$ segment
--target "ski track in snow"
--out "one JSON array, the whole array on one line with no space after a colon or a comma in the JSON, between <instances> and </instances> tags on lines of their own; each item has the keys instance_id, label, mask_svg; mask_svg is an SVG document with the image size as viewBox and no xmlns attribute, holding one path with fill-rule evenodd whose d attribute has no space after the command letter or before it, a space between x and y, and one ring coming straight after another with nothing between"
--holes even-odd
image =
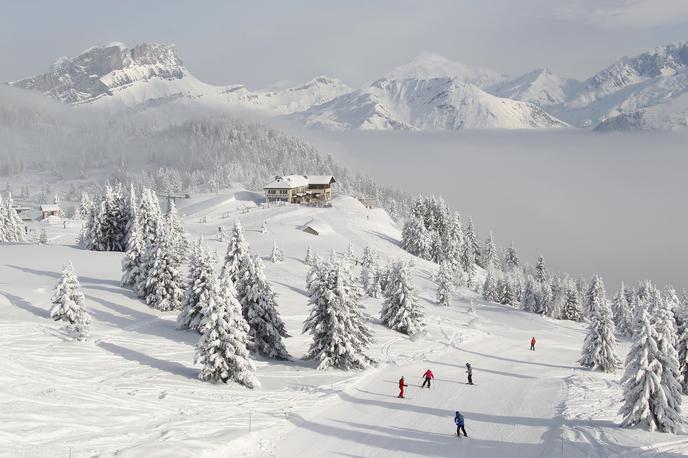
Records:
<instances>
[{"instance_id":1,"label":"ski track in snow","mask_svg":"<svg viewBox=\"0 0 688 458\"><path fill-rule=\"evenodd\" d=\"M341 253L351 241L359 254L367 243L380 251L382 261L405 254L391 240L399 240L399 231L381 210L366 210L351 198L336 199L334 208L276 207L265 209L252 207L259 197L246 192L223 196L201 195L179 205L181 215L188 209L186 228L193 238L203 235L221 257L225 246L212 239L218 227L240 217L252 248L266 256L275 240L286 255L283 264L266 263L266 274L277 291L280 311L292 337L285 341L295 361L288 363L258 359L255 366L263 388L255 391L200 382L192 359L198 334L175 330L176 313L154 312L119 285L121 253L97 253L76 249L71 243L79 229L76 224L46 226L53 245L0 245L0 410L0 456L59 457L239 456L244 457L348 456L551 457L618 457L681 456L688 454L688 438L616 427L620 391L618 374L599 374L576 367L585 325L548 319L482 301L470 292L459 290L450 308L434 305L433 265L416 259L416 286L428 320L425 331L411 338L382 327L377 319L382 299L365 299L366 310L376 339L369 352L380 364L364 372L316 371L314 363L300 360L311 340L300 331L308 310L304 290L306 267L302 261L308 243L316 253L326 254L332 247ZM74 343L48 316L49 298L64 261L73 260L93 323L91 341ZM316 238L297 229L314 217L325 220L335 231ZM455 437L453 419L455 409L464 412L469 439ZM422 373L430 367L437 377L430 390L420 388ZM403 374L409 385L407 399L397 399L397 381ZM475 386L466 385L465 362L473 364ZM532 335L538 339L537 352L527 350ZM268 223L268 235L258 230L265 219ZM467 313L470 300L475 304L475 313Z\"/></svg>"}]
</instances>

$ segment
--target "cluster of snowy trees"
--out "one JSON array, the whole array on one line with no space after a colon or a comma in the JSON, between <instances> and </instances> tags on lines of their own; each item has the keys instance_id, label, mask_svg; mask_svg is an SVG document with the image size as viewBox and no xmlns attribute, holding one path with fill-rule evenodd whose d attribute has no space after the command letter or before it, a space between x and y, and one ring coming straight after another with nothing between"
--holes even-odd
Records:
<instances>
[{"instance_id":1,"label":"cluster of snowy trees","mask_svg":"<svg viewBox=\"0 0 688 458\"><path fill-rule=\"evenodd\" d=\"M196 362L203 364L199 379L216 382L234 381L250 388L259 387L250 353L255 353L271 358L284 360L289 358L283 339L289 337L277 308L276 295L265 276L263 263L257 255L252 256L241 225L238 219L232 229L223 263L218 275L216 271L216 259L202 239L192 247L189 274L177 323L179 329L195 330L201 334L197 347Z\"/></svg>"},{"instance_id":2,"label":"cluster of snowy trees","mask_svg":"<svg viewBox=\"0 0 688 458\"><path fill-rule=\"evenodd\" d=\"M157 196L149 189L143 189L139 196L132 185L128 198L109 198L122 205L115 215L126 214L117 224L118 231L105 231L101 229L116 227L112 223L104 221L99 215L107 214L112 206L108 203L108 196L121 194L121 189L106 193L99 205L94 205L80 238L83 247L93 249L123 245L127 248L122 261L122 286L129 287L150 306L162 311L178 310L181 306L184 293L181 265L184 261L187 245L182 225L173 202L169 201L168 211L163 216ZM104 234L114 234L118 235L104 237ZM117 240L117 245L107 242Z\"/></svg>"},{"instance_id":3,"label":"cluster of snowy trees","mask_svg":"<svg viewBox=\"0 0 688 458\"><path fill-rule=\"evenodd\" d=\"M446 262L452 269L458 283L470 287L475 287L476 265L482 265L482 254L476 230L471 218L464 228L459 213L451 211L443 199L433 197L427 198L420 196L414 202L410 212L409 218L405 221L402 232L402 247L408 252L421 258L438 263Z\"/></svg>"},{"instance_id":4,"label":"cluster of snowy trees","mask_svg":"<svg viewBox=\"0 0 688 458\"><path fill-rule=\"evenodd\" d=\"M24 241L25 236L22 221L15 209L13 199L10 193L4 201L0 194L0 243L5 242L19 242Z\"/></svg>"},{"instance_id":5,"label":"cluster of snowy trees","mask_svg":"<svg viewBox=\"0 0 688 458\"><path fill-rule=\"evenodd\" d=\"M625 362L625 370L622 380L624 398L620 413L623 418L622 426L632 427L638 425L664 432L676 433L682 429L681 406L681 394L688 394L688 353L688 332L687 328L688 306L685 299L679 300L674 290L668 286L663 292L649 282L645 282L628 295L632 318L631 325L632 345Z\"/></svg>"}]
</instances>

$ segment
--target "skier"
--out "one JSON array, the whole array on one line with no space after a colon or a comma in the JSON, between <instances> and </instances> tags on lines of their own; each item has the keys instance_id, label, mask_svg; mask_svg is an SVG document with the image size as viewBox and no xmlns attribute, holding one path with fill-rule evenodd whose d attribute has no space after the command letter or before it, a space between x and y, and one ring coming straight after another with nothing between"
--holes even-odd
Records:
<instances>
[{"instance_id":1,"label":"skier","mask_svg":"<svg viewBox=\"0 0 688 458\"><path fill-rule=\"evenodd\" d=\"M473 385L472 376L472 368L470 364L471 363L466 363L466 367L467 369L466 371L468 379L468 383L469 385Z\"/></svg>"},{"instance_id":2,"label":"skier","mask_svg":"<svg viewBox=\"0 0 688 458\"><path fill-rule=\"evenodd\" d=\"M434 376L431 370L428 369L423 375L424 379L422 386L423 389L427 383L427 386L430 390L431 384L431 379L434 379Z\"/></svg>"},{"instance_id":3,"label":"skier","mask_svg":"<svg viewBox=\"0 0 688 458\"><path fill-rule=\"evenodd\" d=\"M456 411L455 418L454 420L457 427L457 433L458 437L461 437L461 432L463 432L464 436L467 437L467 434L465 429L464 420L464 416L458 411Z\"/></svg>"},{"instance_id":4,"label":"skier","mask_svg":"<svg viewBox=\"0 0 688 458\"><path fill-rule=\"evenodd\" d=\"M405 384L404 377L402 376L399 381L399 388L400 392L398 396L398 398L404 398L404 388L408 386L409 385Z\"/></svg>"},{"instance_id":5,"label":"skier","mask_svg":"<svg viewBox=\"0 0 688 458\"><path fill-rule=\"evenodd\" d=\"M533 336L530 343L530 350L535 351L535 347L536 341L535 337Z\"/></svg>"}]
</instances>

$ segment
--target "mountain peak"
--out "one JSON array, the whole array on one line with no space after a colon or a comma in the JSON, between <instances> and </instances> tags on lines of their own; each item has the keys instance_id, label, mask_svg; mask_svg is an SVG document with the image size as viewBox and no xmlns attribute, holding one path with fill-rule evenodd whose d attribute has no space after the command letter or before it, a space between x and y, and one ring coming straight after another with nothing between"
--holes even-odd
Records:
<instances>
[{"instance_id":1,"label":"mountain peak","mask_svg":"<svg viewBox=\"0 0 688 458\"><path fill-rule=\"evenodd\" d=\"M11 83L15 86L39 91L59 101L69 103L81 103L91 101L104 95L109 95L113 89L151 78L180 79L185 75L185 70L174 45L155 43L142 43L129 48L124 44L116 42L103 46L95 46L85 50L74 58L60 57L47 72L33 77Z\"/></svg>"},{"instance_id":2,"label":"mountain peak","mask_svg":"<svg viewBox=\"0 0 688 458\"><path fill-rule=\"evenodd\" d=\"M479 67L470 66L465 64L453 61L443 56L427 52L418 55L411 61L405 64L400 65L385 75L385 78L390 80L401 79L419 79L452 78L459 81L476 85L480 87L485 87L496 83L505 79L505 76L496 71Z\"/></svg>"}]
</instances>

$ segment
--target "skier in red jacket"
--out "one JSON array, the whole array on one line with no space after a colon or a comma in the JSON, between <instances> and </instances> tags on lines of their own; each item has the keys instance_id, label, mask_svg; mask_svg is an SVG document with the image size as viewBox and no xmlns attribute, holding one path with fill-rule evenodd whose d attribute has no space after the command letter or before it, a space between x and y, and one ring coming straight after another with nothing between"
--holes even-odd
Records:
<instances>
[{"instance_id":1,"label":"skier in red jacket","mask_svg":"<svg viewBox=\"0 0 688 458\"><path fill-rule=\"evenodd\" d=\"M408 386L409 385L405 384L404 377L402 376L399 381L399 388L400 392L398 396L398 398L404 398L404 388Z\"/></svg>"},{"instance_id":2,"label":"skier in red jacket","mask_svg":"<svg viewBox=\"0 0 688 458\"><path fill-rule=\"evenodd\" d=\"M431 370L428 369L423 375L424 379L425 379L422 385L422 387L423 389L426 385L427 383L427 386L430 390L431 379L435 378Z\"/></svg>"},{"instance_id":3,"label":"skier in red jacket","mask_svg":"<svg viewBox=\"0 0 688 458\"><path fill-rule=\"evenodd\" d=\"M530 344L530 350L534 351L535 349L536 340L535 337L532 337Z\"/></svg>"}]
</instances>

